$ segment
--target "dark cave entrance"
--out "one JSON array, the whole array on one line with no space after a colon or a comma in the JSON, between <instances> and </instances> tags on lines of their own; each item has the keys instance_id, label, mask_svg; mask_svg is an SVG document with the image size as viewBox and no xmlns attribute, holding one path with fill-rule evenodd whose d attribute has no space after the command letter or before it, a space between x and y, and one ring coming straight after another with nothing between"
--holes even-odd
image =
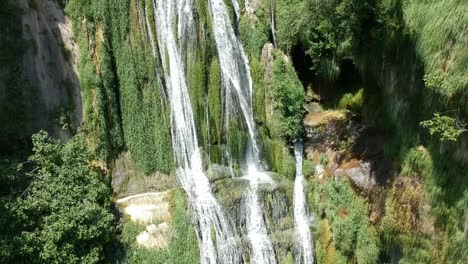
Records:
<instances>
[{"instance_id":1,"label":"dark cave entrance","mask_svg":"<svg viewBox=\"0 0 468 264\"><path fill-rule=\"evenodd\" d=\"M291 59L297 74L306 91L312 90L315 95L312 101L317 101L324 105L327 108L334 108L345 93L354 93L364 87L364 83L358 70L352 60L348 59L343 60L340 64L340 72L338 76L334 81L321 76L314 68L314 63L311 57L306 52L305 48L300 44L293 47L290 53Z\"/></svg>"}]
</instances>

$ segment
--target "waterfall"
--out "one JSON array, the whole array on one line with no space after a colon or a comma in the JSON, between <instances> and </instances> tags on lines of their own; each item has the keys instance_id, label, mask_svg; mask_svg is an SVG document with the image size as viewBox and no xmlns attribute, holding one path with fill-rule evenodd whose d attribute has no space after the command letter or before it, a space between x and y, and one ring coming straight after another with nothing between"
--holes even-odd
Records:
<instances>
[{"instance_id":1,"label":"waterfall","mask_svg":"<svg viewBox=\"0 0 468 264\"><path fill-rule=\"evenodd\" d=\"M272 181L267 174L261 171L261 164L259 156L259 150L256 138L256 131L252 107L252 82L248 60L242 45L231 24L230 18L223 0L210 0L210 12L213 23L214 35L219 57L222 76L223 88L225 89L227 116L231 112L235 112L236 109L229 109L235 106L234 99L239 106L245 120L250 138L247 156L248 178L250 185L246 196L246 200L248 211L246 216L247 222L247 235L250 241L251 249L251 263L259 263L263 264L276 263L276 259L273 245L269 237L263 213L263 209L259 201L258 192L258 185L262 182L272 183Z\"/></svg>"},{"instance_id":2,"label":"waterfall","mask_svg":"<svg viewBox=\"0 0 468 264\"><path fill-rule=\"evenodd\" d=\"M191 0L153 0L153 7L159 52L162 63L168 97L171 109L171 132L174 155L177 169L176 174L182 186L186 192L197 223L196 227L199 244L201 263L243 263L243 258L240 243L240 239L236 233L233 222L212 194L209 181L203 171L202 159L198 144L194 118L187 86L181 52L176 43L174 25L176 14L179 19L177 24L182 28L178 30L180 40L185 40L183 34L190 33L191 23L193 23L191 12Z\"/></svg>"},{"instance_id":3,"label":"waterfall","mask_svg":"<svg viewBox=\"0 0 468 264\"><path fill-rule=\"evenodd\" d=\"M274 13L275 15L275 10L274 6L275 4L274 0L270 0L270 29L271 31L273 44L275 48L277 48L277 44L275 32L275 20Z\"/></svg>"},{"instance_id":4,"label":"waterfall","mask_svg":"<svg viewBox=\"0 0 468 264\"><path fill-rule=\"evenodd\" d=\"M295 148L296 170L296 177L294 187L294 220L296 239L295 250L296 254L295 259L295 263L300 264L314 264L314 255L312 241L312 236L309 227L307 209L304 191L304 177L302 171L302 163L303 147L302 143L297 143Z\"/></svg>"}]
</instances>

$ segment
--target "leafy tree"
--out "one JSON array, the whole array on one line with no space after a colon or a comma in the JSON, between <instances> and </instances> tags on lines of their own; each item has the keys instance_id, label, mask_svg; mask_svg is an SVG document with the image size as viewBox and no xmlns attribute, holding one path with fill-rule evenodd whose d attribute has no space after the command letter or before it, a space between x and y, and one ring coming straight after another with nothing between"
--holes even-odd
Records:
<instances>
[{"instance_id":1,"label":"leafy tree","mask_svg":"<svg viewBox=\"0 0 468 264\"><path fill-rule=\"evenodd\" d=\"M76 136L65 145L49 137L47 133L43 131L33 136L33 154L29 160L34 164L34 168L28 175L33 178L23 197L18 198L14 211L21 224L21 229L13 242L17 242L19 258L28 263L96 263L104 259L104 247L113 240L116 231L114 225L115 218L111 211L110 190L103 179L102 172L91 165L92 156L86 149L84 138L80 135Z\"/></svg>"},{"instance_id":2,"label":"leafy tree","mask_svg":"<svg viewBox=\"0 0 468 264\"><path fill-rule=\"evenodd\" d=\"M438 135L441 141L457 141L458 137L464 132L468 131L466 124L459 120L455 118L438 113L434 113L434 117L432 119L421 122L420 125L425 128L429 131L430 135Z\"/></svg>"}]
</instances>

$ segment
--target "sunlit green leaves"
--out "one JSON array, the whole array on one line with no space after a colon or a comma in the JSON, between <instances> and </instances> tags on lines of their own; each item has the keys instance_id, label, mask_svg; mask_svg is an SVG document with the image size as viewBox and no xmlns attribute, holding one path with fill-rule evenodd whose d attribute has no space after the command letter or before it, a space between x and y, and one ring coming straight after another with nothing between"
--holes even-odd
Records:
<instances>
[{"instance_id":1,"label":"sunlit green leaves","mask_svg":"<svg viewBox=\"0 0 468 264\"><path fill-rule=\"evenodd\" d=\"M428 130L431 135L434 135L439 137L441 141L457 141L458 137L464 132L468 131L466 125L460 121L455 118L446 115L442 115L439 113L434 113L434 118L421 122L420 125Z\"/></svg>"}]
</instances>

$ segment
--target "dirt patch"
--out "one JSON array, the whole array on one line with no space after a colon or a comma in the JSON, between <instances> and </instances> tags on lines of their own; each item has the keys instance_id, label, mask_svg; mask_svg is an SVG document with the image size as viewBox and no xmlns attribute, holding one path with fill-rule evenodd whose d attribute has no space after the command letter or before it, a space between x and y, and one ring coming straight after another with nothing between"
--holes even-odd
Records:
<instances>
[{"instance_id":1,"label":"dirt patch","mask_svg":"<svg viewBox=\"0 0 468 264\"><path fill-rule=\"evenodd\" d=\"M304 124L307 126L315 126L320 125L326 123L331 120L342 120L346 119L347 113L346 111L325 111L321 112L316 112L307 114L304 120Z\"/></svg>"}]
</instances>

